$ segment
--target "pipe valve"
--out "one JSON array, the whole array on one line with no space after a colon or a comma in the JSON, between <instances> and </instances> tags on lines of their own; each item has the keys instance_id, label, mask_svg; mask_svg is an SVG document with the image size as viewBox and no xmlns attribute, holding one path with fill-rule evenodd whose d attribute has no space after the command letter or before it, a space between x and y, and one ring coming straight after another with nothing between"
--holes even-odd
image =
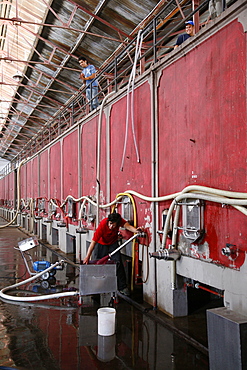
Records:
<instances>
[{"instance_id":1,"label":"pipe valve","mask_svg":"<svg viewBox=\"0 0 247 370\"><path fill-rule=\"evenodd\" d=\"M237 251L236 245L228 244L227 242L226 247L222 248L221 253L222 251L222 255L224 255L229 258L229 259L234 260L236 259L238 254Z\"/></svg>"},{"instance_id":2,"label":"pipe valve","mask_svg":"<svg viewBox=\"0 0 247 370\"><path fill-rule=\"evenodd\" d=\"M79 227L76 229L76 233L84 234L88 233L88 229L87 229L84 227Z\"/></svg>"}]
</instances>

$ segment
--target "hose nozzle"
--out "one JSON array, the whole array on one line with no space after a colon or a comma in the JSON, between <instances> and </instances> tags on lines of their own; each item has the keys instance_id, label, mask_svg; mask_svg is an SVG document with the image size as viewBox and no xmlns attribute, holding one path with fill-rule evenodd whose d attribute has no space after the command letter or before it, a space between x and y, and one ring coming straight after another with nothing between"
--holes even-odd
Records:
<instances>
[{"instance_id":1,"label":"hose nozzle","mask_svg":"<svg viewBox=\"0 0 247 370\"><path fill-rule=\"evenodd\" d=\"M175 249L160 249L159 251L151 253L149 253L150 258L153 257L160 260L163 259L169 261L174 261L178 260L181 256L181 252L179 250Z\"/></svg>"},{"instance_id":2,"label":"hose nozzle","mask_svg":"<svg viewBox=\"0 0 247 370\"><path fill-rule=\"evenodd\" d=\"M146 233L143 231L138 231L138 233L136 235L137 237L144 238L146 237Z\"/></svg>"}]
</instances>

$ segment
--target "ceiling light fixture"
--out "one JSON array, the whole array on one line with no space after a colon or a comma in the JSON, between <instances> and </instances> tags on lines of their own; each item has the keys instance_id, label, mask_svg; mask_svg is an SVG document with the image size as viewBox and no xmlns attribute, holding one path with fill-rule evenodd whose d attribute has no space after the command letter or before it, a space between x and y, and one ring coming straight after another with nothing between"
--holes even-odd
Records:
<instances>
[{"instance_id":1,"label":"ceiling light fixture","mask_svg":"<svg viewBox=\"0 0 247 370\"><path fill-rule=\"evenodd\" d=\"M19 27L18 23L16 23L16 53L17 59L16 57L17 61L16 59L17 70L16 73L12 76L14 80L17 80L15 81L20 82L23 76L21 72L18 71L18 67L19 57L18 53L19 51L19 34L18 30L19 31L18 27Z\"/></svg>"},{"instance_id":2,"label":"ceiling light fixture","mask_svg":"<svg viewBox=\"0 0 247 370\"><path fill-rule=\"evenodd\" d=\"M21 80L23 76L21 72L17 71L12 77L13 79L19 82Z\"/></svg>"}]
</instances>

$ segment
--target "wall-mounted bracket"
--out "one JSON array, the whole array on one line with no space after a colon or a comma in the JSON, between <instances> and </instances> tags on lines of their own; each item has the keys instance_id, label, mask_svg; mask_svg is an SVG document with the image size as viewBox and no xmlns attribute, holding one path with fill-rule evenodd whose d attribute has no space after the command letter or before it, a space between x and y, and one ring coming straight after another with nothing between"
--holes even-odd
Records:
<instances>
[{"instance_id":1,"label":"wall-mounted bracket","mask_svg":"<svg viewBox=\"0 0 247 370\"><path fill-rule=\"evenodd\" d=\"M182 216L183 214L182 221L183 223L182 228L184 237L192 242L194 242L198 240L204 233L204 203L202 200L198 199L191 199L187 198L183 203L179 203L182 204Z\"/></svg>"}]
</instances>

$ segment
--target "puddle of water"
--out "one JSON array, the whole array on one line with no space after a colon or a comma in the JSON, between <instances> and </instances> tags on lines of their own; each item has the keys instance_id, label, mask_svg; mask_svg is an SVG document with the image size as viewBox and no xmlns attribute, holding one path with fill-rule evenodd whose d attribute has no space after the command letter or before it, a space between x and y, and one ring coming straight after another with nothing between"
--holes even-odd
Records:
<instances>
[{"instance_id":1,"label":"puddle of water","mask_svg":"<svg viewBox=\"0 0 247 370\"><path fill-rule=\"evenodd\" d=\"M116 331L114 335L107 337L98 336L98 322L97 311L100 306L96 296L85 296L81 307L76 297L28 303L0 301L0 366L16 368L20 370L26 369L31 370L120 369L171 369L175 370L208 369L208 357L197 350L172 332L125 301L120 299L116 307ZM29 277L24 261L19 251L15 249L17 239L0 238L0 285L1 289L18 281ZM64 269L56 272L55 276L47 280L38 279L19 288L19 294L44 294L69 291L78 288L79 278L79 267L67 263ZM25 256L30 262L43 259L52 263L56 262L59 258L57 254L42 246L37 246ZM104 300L106 306L110 300L110 295L105 295Z\"/></svg>"}]
</instances>

